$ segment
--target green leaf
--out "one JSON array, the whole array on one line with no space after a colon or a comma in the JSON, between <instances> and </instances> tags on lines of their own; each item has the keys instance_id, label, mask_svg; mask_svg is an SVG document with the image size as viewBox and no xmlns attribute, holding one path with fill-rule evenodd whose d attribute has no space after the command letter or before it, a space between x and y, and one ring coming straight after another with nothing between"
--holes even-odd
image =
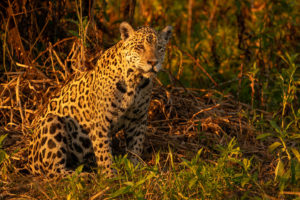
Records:
<instances>
[{"instance_id":1,"label":"green leaf","mask_svg":"<svg viewBox=\"0 0 300 200\"><path fill-rule=\"evenodd\" d=\"M0 164L2 164L5 160L9 158L8 154L4 151L0 149Z\"/></svg>"},{"instance_id":2,"label":"green leaf","mask_svg":"<svg viewBox=\"0 0 300 200\"><path fill-rule=\"evenodd\" d=\"M243 164L245 171L248 171L249 167L250 169L251 161L248 159L244 158L243 160Z\"/></svg>"},{"instance_id":3,"label":"green leaf","mask_svg":"<svg viewBox=\"0 0 300 200\"><path fill-rule=\"evenodd\" d=\"M274 135L271 133L263 133L265 134L261 134L256 137L256 139L261 140L259 139L264 139L264 138Z\"/></svg>"},{"instance_id":4,"label":"green leaf","mask_svg":"<svg viewBox=\"0 0 300 200\"><path fill-rule=\"evenodd\" d=\"M281 134L281 132L280 128L275 121L272 120L271 119L270 124L272 127L273 128L274 128L277 133Z\"/></svg>"},{"instance_id":5,"label":"green leaf","mask_svg":"<svg viewBox=\"0 0 300 200\"><path fill-rule=\"evenodd\" d=\"M279 177L280 177L284 175L284 165L281 160L280 158L279 160L275 170L275 181L279 175Z\"/></svg>"},{"instance_id":6,"label":"green leaf","mask_svg":"<svg viewBox=\"0 0 300 200\"><path fill-rule=\"evenodd\" d=\"M298 150L294 148L291 148L291 149L298 161L300 164L300 154Z\"/></svg>"},{"instance_id":7,"label":"green leaf","mask_svg":"<svg viewBox=\"0 0 300 200\"><path fill-rule=\"evenodd\" d=\"M79 22L75 20L68 18L70 19L66 19L67 22L69 22L73 23L77 25L79 24Z\"/></svg>"},{"instance_id":8,"label":"green leaf","mask_svg":"<svg viewBox=\"0 0 300 200\"><path fill-rule=\"evenodd\" d=\"M290 166L291 174L291 181L294 185L296 182L296 173L295 164L296 160L291 160L291 168Z\"/></svg>"},{"instance_id":9,"label":"green leaf","mask_svg":"<svg viewBox=\"0 0 300 200\"><path fill-rule=\"evenodd\" d=\"M181 158L182 161L181 164L182 165L186 166L187 168L191 168L191 164L190 161L186 160L185 158Z\"/></svg>"},{"instance_id":10,"label":"green leaf","mask_svg":"<svg viewBox=\"0 0 300 200\"><path fill-rule=\"evenodd\" d=\"M125 185L132 187L134 187L135 184L132 182L124 182Z\"/></svg>"},{"instance_id":11,"label":"green leaf","mask_svg":"<svg viewBox=\"0 0 300 200\"><path fill-rule=\"evenodd\" d=\"M122 187L115 192L110 195L110 198L114 198L119 196L122 195L127 194L130 190L131 186L125 186L123 187Z\"/></svg>"},{"instance_id":12,"label":"green leaf","mask_svg":"<svg viewBox=\"0 0 300 200\"><path fill-rule=\"evenodd\" d=\"M2 144L7 135L8 134L3 134L5 135L1 135L0 138L0 148L2 148Z\"/></svg>"},{"instance_id":13,"label":"green leaf","mask_svg":"<svg viewBox=\"0 0 300 200\"><path fill-rule=\"evenodd\" d=\"M69 30L69 32L72 36L76 36L76 37L80 38L80 37L77 31Z\"/></svg>"},{"instance_id":14,"label":"green leaf","mask_svg":"<svg viewBox=\"0 0 300 200\"><path fill-rule=\"evenodd\" d=\"M147 177L139 181L135 184L135 188L136 187L143 184L144 182L152 178L153 176L154 178L154 173L150 173Z\"/></svg>"},{"instance_id":15,"label":"green leaf","mask_svg":"<svg viewBox=\"0 0 300 200\"><path fill-rule=\"evenodd\" d=\"M200 149L199 149L195 157L195 160L198 161L199 161L200 156L203 150L203 148L202 148Z\"/></svg>"},{"instance_id":16,"label":"green leaf","mask_svg":"<svg viewBox=\"0 0 300 200\"><path fill-rule=\"evenodd\" d=\"M247 184L249 183L250 179L249 177L244 177L243 179L242 177L241 184L242 188L243 187Z\"/></svg>"},{"instance_id":17,"label":"green leaf","mask_svg":"<svg viewBox=\"0 0 300 200\"><path fill-rule=\"evenodd\" d=\"M279 142L275 142L268 147L269 152L273 152L277 147L281 146L281 143Z\"/></svg>"},{"instance_id":18,"label":"green leaf","mask_svg":"<svg viewBox=\"0 0 300 200\"><path fill-rule=\"evenodd\" d=\"M296 134L291 136L290 135L290 139L300 139L300 134Z\"/></svg>"},{"instance_id":19,"label":"green leaf","mask_svg":"<svg viewBox=\"0 0 300 200\"><path fill-rule=\"evenodd\" d=\"M81 165L77 167L75 171L76 174L80 174L82 172L84 165Z\"/></svg>"},{"instance_id":20,"label":"green leaf","mask_svg":"<svg viewBox=\"0 0 300 200\"><path fill-rule=\"evenodd\" d=\"M72 198L72 194L71 193L67 195L67 200L71 200Z\"/></svg>"},{"instance_id":21,"label":"green leaf","mask_svg":"<svg viewBox=\"0 0 300 200\"><path fill-rule=\"evenodd\" d=\"M88 19L89 18L85 17L83 19L82 25L83 23L83 27L87 27L86 26L88 23Z\"/></svg>"},{"instance_id":22,"label":"green leaf","mask_svg":"<svg viewBox=\"0 0 300 200\"><path fill-rule=\"evenodd\" d=\"M169 153L168 154L169 156L172 169L173 170L175 170L174 162L173 158L173 154L171 149L169 145L168 146Z\"/></svg>"},{"instance_id":23,"label":"green leaf","mask_svg":"<svg viewBox=\"0 0 300 200\"><path fill-rule=\"evenodd\" d=\"M159 165L160 158L160 154L158 153L157 152L155 159L155 165Z\"/></svg>"},{"instance_id":24,"label":"green leaf","mask_svg":"<svg viewBox=\"0 0 300 200\"><path fill-rule=\"evenodd\" d=\"M198 177L196 176L189 181L189 186L188 184L189 189L190 189L194 186L198 179Z\"/></svg>"}]
</instances>

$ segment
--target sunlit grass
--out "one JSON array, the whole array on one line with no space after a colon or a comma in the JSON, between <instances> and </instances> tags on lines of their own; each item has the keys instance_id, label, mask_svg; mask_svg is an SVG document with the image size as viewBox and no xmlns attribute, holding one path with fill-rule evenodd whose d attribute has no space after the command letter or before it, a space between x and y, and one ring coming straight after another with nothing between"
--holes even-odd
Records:
<instances>
[{"instance_id":1,"label":"sunlit grass","mask_svg":"<svg viewBox=\"0 0 300 200\"><path fill-rule=\"evenodd\" d=\"M27 194L53 199L92 199L101 196L101 199L218 199L231 198L235 199L244 198L249 198L248 193L243 191L250 189L259 192L263 192L260 187L256 186L256 177L250 174L252 167L251 159L244 158L240 148L237 146L235 138L226 146L221 146L217 147L220 157L216 160L205 160L201 159L202 149L200 149L196 155L190 159L186 159L182 158L180 162L173 162L175 156L169 148L167 162L161 161L160 153L156 153L153 165L143 166L139 165L135 167L126 157L116 156L114 166L116 173L114 177L110 179L106 179L99 173L92 173L88 176L81 176L80 173L83 167L78 168L76 174L58 181L40 182L32 181L31 192ZM263 197L263 193L257 196Z\"/></svg>"}]
</instances>

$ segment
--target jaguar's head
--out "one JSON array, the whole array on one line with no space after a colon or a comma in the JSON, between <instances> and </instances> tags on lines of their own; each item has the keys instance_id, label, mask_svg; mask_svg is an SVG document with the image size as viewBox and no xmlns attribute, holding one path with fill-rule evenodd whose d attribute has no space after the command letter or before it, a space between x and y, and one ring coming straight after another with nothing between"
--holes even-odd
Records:
<instances>
[{"instance_id":1,"label":"jaguar's head","mask_svg":"<svg viewBox=\"0 0 300 200\"><path fill-rule=\"evenodd\" d=\"M143 27L135 31L127 22L122 22L120 26L121 37L123 41L122 50L123 57L126 61L129 67L142 73L146 76L152 76L162 69L162 64L164 59L166 46L171 36L172 32L172 27L170 26L165 27L161 32L157 32L153 29L149 27Z\"/></svg>"}]
</instances>

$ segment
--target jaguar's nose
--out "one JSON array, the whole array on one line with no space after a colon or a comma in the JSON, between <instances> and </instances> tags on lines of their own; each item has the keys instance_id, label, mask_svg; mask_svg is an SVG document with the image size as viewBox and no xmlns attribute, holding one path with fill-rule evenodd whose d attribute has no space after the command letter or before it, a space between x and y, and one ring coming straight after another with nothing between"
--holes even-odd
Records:
<instances>
[{"instance_id":1,"label":"jaguar's nose","mask_svg":"<svg viewBox=\"0 0 300 200\"><path fill-rule=\"evenodd\" d=\"M155 67L158 63L158 61L156 60L148 60L147 63L148 64L152 66L152 68Z\"/></svg>"}]
</instances>

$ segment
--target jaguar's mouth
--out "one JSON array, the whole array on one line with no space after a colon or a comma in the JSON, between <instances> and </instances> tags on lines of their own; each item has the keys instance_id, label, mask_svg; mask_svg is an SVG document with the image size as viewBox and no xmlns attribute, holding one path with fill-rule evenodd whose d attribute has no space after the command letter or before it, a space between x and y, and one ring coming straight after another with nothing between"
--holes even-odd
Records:
<instances>
[{"instance_id":1,"label":"jaguar's mouth","mask_svg":"<svg viewBox=\"0 0 300 200\"><path fill-rule=\"evenodd\" d=\"M139 69L139 71L143 74L155 74L153 75L157 74L157 70L156 72L155 69L152 68L146 71L143 69Z\"/></svg>"},{"instance_id":2,"label":"jaguar's mouth","mask_svg":"<svg viewBox=\"0 0 300 200\"><path fill-rule=\"evenodd\" d=\"M147 73L155 73L156 74L158 72L153 69L155 68L151 68L150 71L149 69Z\"/></svg>"}]
</instances>

